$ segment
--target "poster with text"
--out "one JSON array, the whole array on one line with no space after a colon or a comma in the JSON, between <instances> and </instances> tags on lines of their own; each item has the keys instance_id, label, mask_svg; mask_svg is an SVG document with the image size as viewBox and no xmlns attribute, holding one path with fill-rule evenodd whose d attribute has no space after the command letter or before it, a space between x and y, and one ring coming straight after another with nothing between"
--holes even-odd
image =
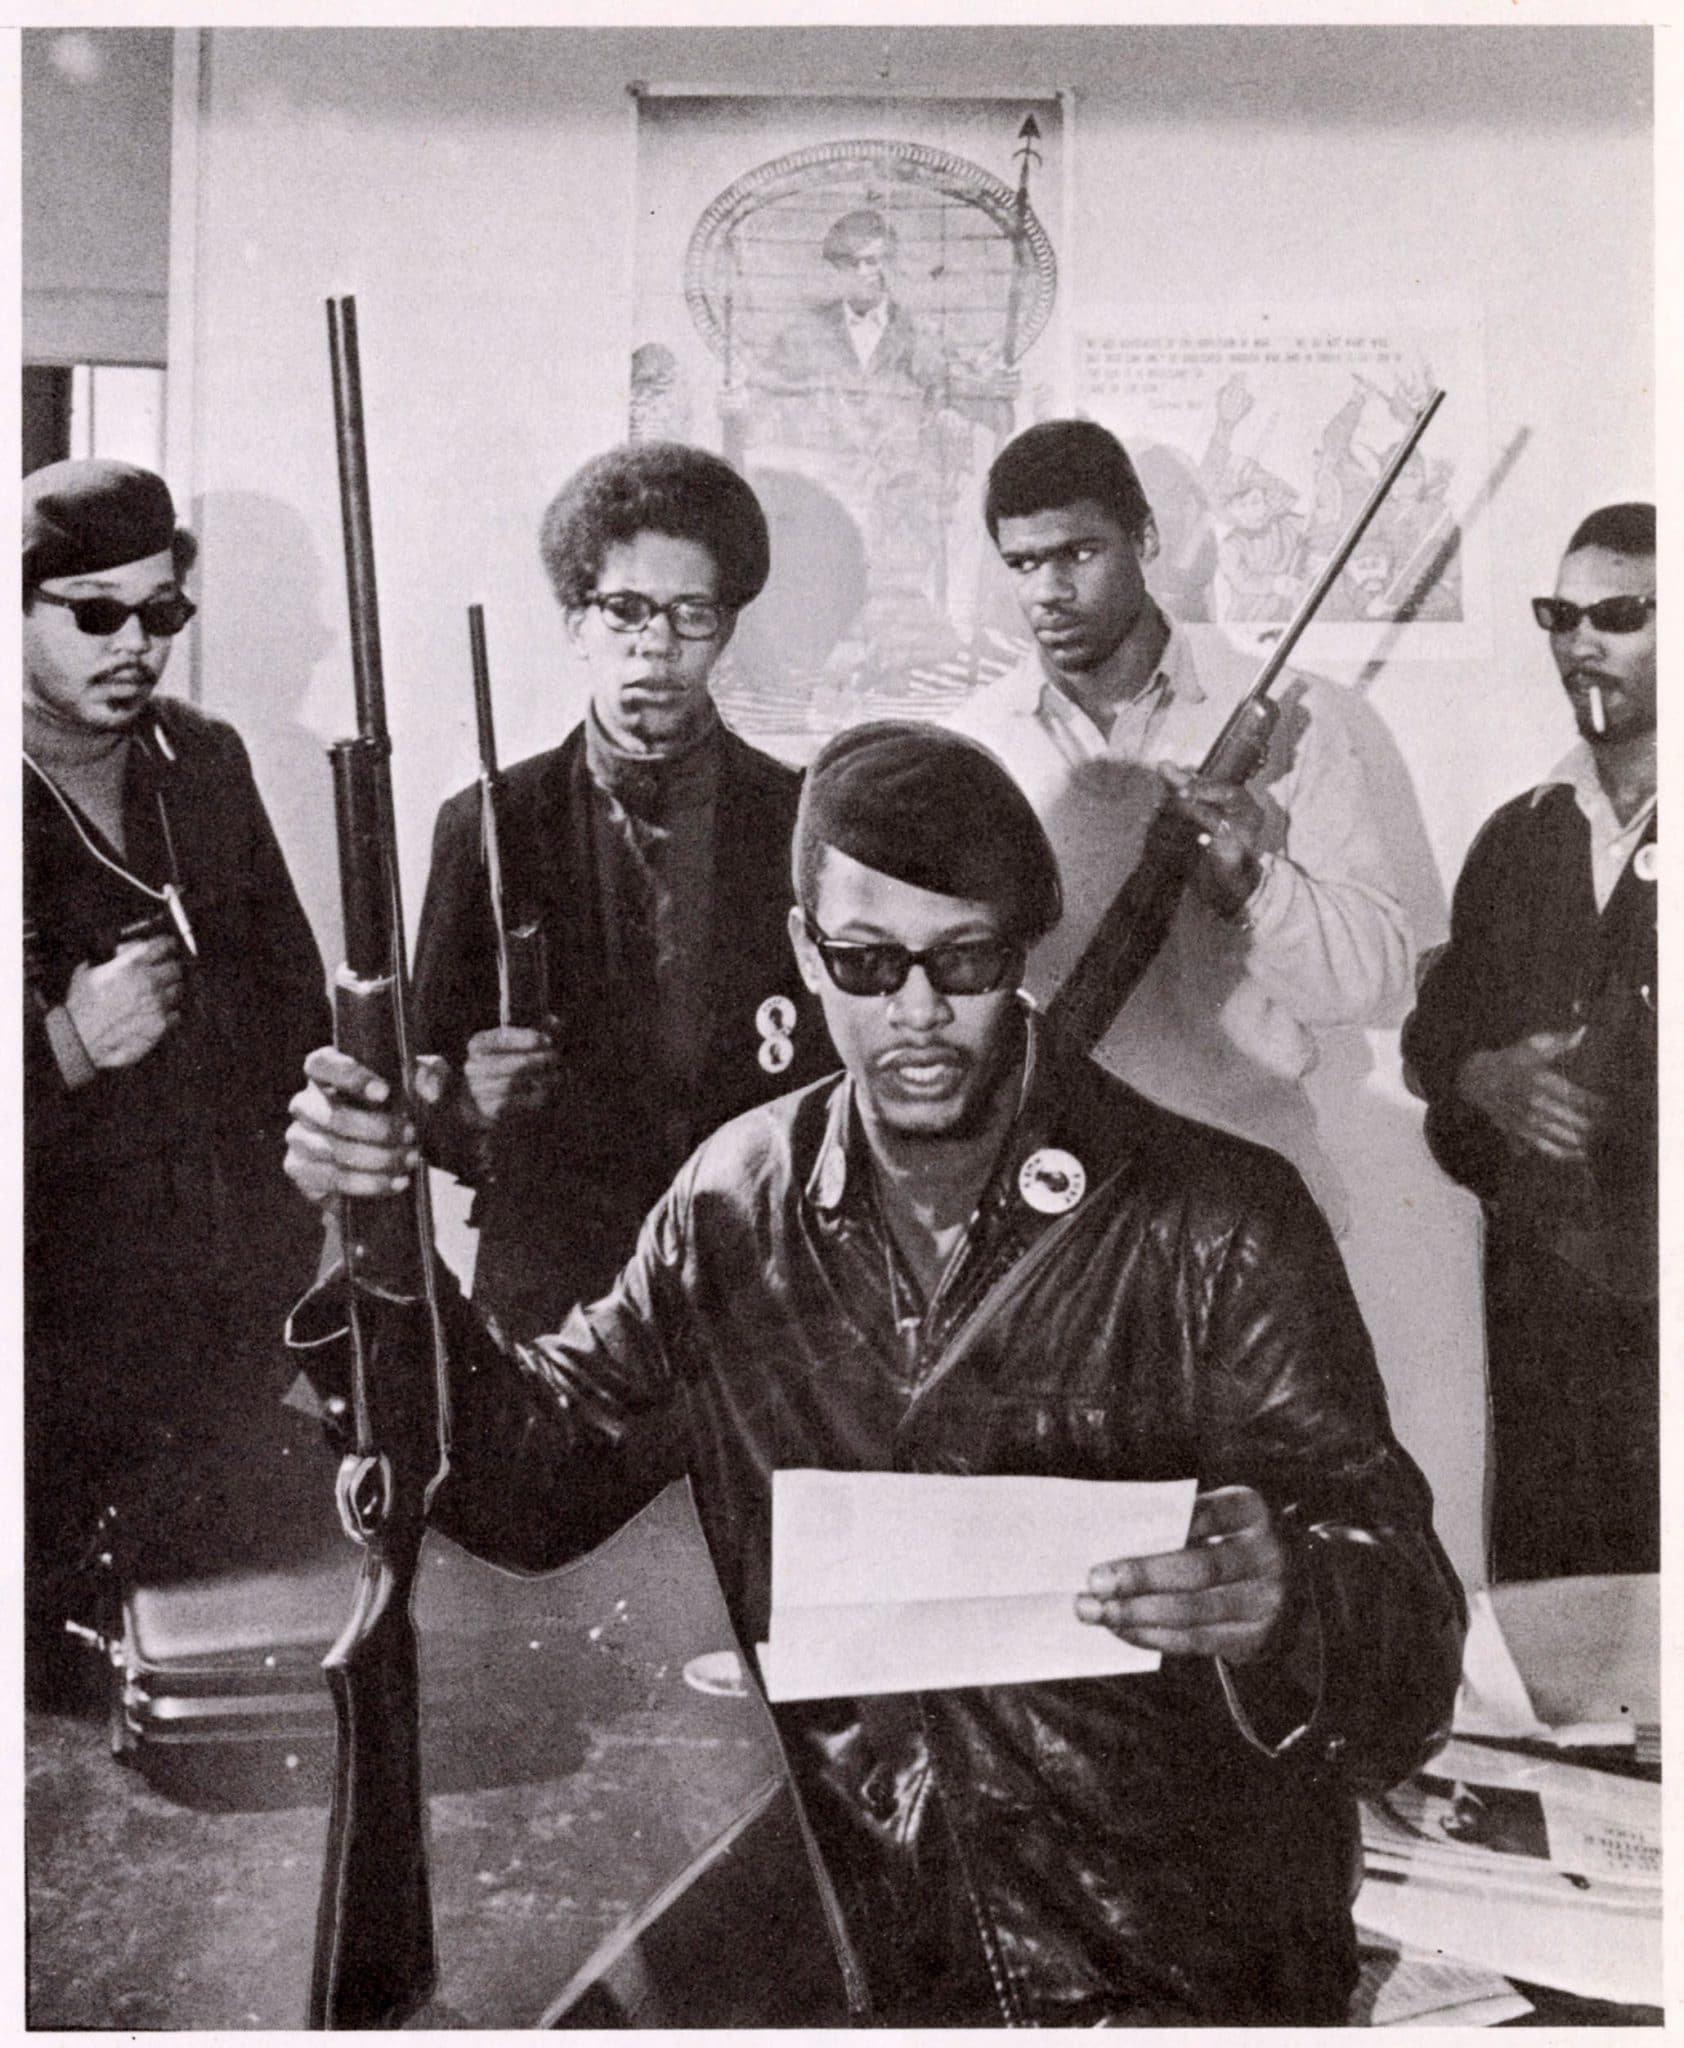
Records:
<instances>
[{"instance_id":1,"label":"poster with text","mask_svg":"<svg viewBox=\"0 0 1684 2048\"><path fill-rule=\"evenodd\" d=\"M1183 621L1216 623L1262 646L1289 620L1327 563L1433 388L1447 397L1328 593L1303 644L1305 666L1393 657L1464 658L1491 650L1483 523L1486 429L1482 350L1477 322L1439 312L1327 307L1147 310L1086 321L1076 347L1077 405L1119 435L1134 456L1156 518L1160 546L1147 578L1162 603Z\"/></svg>"},{"instance_id":2,"label":"poster with text","mask_svg":"<svg viewBox=\"0 0 1684 2048\"><path fill-rule=\"evenodd\" d=\"M648 89L638 97L638 217L629 390L630 438L686 440L721 451L755 484L773 532L773 576L763 597L745 613L713 688L735 728L790 761L805 761L827 734L867 716L938 714L1005 664L1015 614L979 514L992 457L1023 424L1068 402L1058 343L1065 125L1056 94L954 100L734 96Z\"/></svg>"}]
</instances>

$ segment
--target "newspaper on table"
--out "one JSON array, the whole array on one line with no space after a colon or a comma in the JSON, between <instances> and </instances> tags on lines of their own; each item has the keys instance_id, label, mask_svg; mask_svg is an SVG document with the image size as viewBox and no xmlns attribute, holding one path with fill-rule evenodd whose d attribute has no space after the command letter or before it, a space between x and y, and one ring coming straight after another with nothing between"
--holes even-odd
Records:
<instances>
[{"instance_id":1,"label":"newspaper on table","mask_svg":"<svg viewBox=\"0 0 1684 2048\"><path fill-rule=\"evenodd\" d=\"M1626 2004L1661 2003L1662 1814L1659 1785L1455 1739L1427 1767L1389 1794L1361 1803L1366 1879L1354 1912L1363 1932L1576 1993Z\"/></svg>"},{"instance_id":2,"label":"newspaper on table","mask_svg":"<svg viewBox=\"0 0 1684 2048\"><path fill-rule=\"evenodd\" d=\"M1349 2026L1495 2026L1523 2017L1535 2008L1500 1973L1405 1946L1377 1946L1365 1939L1359 1955L1360 1977L1346 2018Z\"/></svg>"}]
</instances>

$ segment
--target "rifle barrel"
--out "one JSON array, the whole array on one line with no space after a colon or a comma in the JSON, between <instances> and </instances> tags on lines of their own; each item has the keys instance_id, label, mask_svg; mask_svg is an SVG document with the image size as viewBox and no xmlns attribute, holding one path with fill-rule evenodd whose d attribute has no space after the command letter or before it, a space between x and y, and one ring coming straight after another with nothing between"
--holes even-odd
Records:
<instances>
[{"instance_id":1,"label":"rifle barrel","mask_svg":"<svg viewBox=\"0 0 1684 2048\"><path fill-rule=\"evenodd\" d=\"M468 622L479 753L483 775L495 780L498 770L491 700L483 604L475 603L468 606Z\"/></svg>"},{"instance_id":2,"label":"rifle barrel","mask_svg":"<svg viewBox=\"0 0 1684 2048\"><path fill-rule=\"evenodd\" d=\"M1446 396L1444 389L1436 387L1429 396L1373 486L1369 496L1287 624L1250 689L1250 698L1266 696L1289 659L1302 633L1315 616Z\"/></svg>"},{"instance_id":3,"label":"rifle barrel","mask_svg":"<svg viewBox=\"0 0 1684 2048\"><path fill-rule=\"evenodd\" d=\"M327 301L327 310L341 507L359 733L387 745L383 676L355 302L353 297Z\"/></svg>"}]
</instances>

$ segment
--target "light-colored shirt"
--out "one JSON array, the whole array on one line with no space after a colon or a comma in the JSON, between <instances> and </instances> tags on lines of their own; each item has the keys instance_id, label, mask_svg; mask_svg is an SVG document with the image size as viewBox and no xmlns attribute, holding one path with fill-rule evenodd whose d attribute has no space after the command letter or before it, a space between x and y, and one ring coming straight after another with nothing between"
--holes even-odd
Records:
<instances>
[{"instance_id":1,"label":"light-colored shirt","mask_svg":"<svg viewBox=\"0 0 1684 2048\"><path fill-rule=\"evenodd\" d=\"M1569 752L1540 788L1564 784L1572 790L1578 807L1590 826L1593 888L1598 911L1603 911L1654 814L1658 798L1652 795L1630 820L1622 824L1598 776L1591 745L1581 740Z\"/></svg>"},{"instance_id":2,"label":"light-colored shirt","mask_svg":"<svg viewBox=\"0 0 1684 2048\"><path fill-rule=\"evenodd\" d=\"M1163 948L1095 1053L1109 1069L1162 1105L1274 1146L1297 1164L1336 1228L1345 1218L1344 1190L1320 1145L1302 1080L1316 1059L1317 1030L1389 1020L1401 1012L1412 986L1412 941L1379 835L1368 783L1338 689L1292 673L1275 691L1281 710L1267 761L1248 786L1266 812L1260 847L1262 876L1241 920L1221 919L1189 886ZM1109 736L1049 678L1035 649L1002 680L978 692L949 723L994 749L1031 799L1058 856L1065 895L1065 917L1030 958L1027 986L1041 1002L1063 981L1138 859L1163 791L1157 763L1199 764L1256 674L1253 661L1216 632L1175 626L1151 684L1119 713Z\"/></svg>"},{"instance_id":3,"label":"light-colored shirt","mask_svg":"<svg viewBox=\"0 0 1684 2048\"><path fill-rule=\"evenodd\" d=\"M887 328L889 313L888 302L884 299L861 314L843 301L844 327L860 369L868 369Z\"/></svg>"}]
</instances>

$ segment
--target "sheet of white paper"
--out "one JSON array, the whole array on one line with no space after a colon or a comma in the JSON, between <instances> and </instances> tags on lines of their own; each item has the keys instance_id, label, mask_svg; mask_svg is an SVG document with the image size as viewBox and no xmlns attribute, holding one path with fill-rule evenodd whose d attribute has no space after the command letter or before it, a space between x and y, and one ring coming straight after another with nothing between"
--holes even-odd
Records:
<instances>
[{"instance_id":1,"label":"sheet of white paper","mask_svg":"<svg viewBox=\"0 0 1684 2048\"><path fill-rule=\"evenodd\" d=\"M1519 1738L1548 1739L1549 1731L1539 1719L1494 1612L1489 1591L1480 1590L1471 1597L1461 1682L1455 1706L1454 1727L1458 1734L1514 1739Z\"/></svg>"},{"instance_id":2,"label":"sheet of white paper","mask_svg":"<svg viewBox=\"0 0 1684 2048\"><path fill-rule=\"evenodd\" d=\"M1359 1957L1360 1973L1347 2024L1353 2026L1494 2026L1523 2016L1534 2009L1498 1972L1406 1947L1378 1949L1365 1942Z\"/></svg>"},{"instance_id":3,"label":"sheet of white paper","mask_svg":"<svg viewBox=\"0 0 1684 2048\"><path fill-rule=\"evenodd\" d=\"M1093 1566L1109 1559L1175 1550L1185 1544L1197 1482L1092 1482L1066 1479L795 1470L774 1473L771 1642L758 1648L770 1698L779 1700L1120 1674L1155 1669L1160 1659L1076 1618L1073 1604Z\"/></svg>"},{"instance_id":4,"label":"sheet of white paper","mask_svg":"<svg viewBox=\"0 0 1684 2048\"><path fill-rule=\"evenodd\" d=\"M1491 1968L1511 1977L1617 2003L1660 2005L1662 1996L1662 1915L1597 1910L1572 1897L1555 1904L1501 1890L1441 1886L1422 1874L1399 1880L1370 1874L1354 1902L1354 1918L1360 1931L1382 1934L1393 1941Z\"/></svg>"},{"instance_id":5,"label":"sheet of white paper","mask_svg":"<svg viewBox=\"0 0 1684 2048\"><path fill-rule=\"evenodd\" d=\"M1634 1719L1577 1722L1551 1727L1538 1716L1489 1590L1482 1590L1471 1596L1461 1684L1456 1702L1454 1725L1456 1734L1509 1740L1524 1739L1546 1741L1558 1747L1629 1747L1638 1733Z\"/></svg>"}]
</instances>

